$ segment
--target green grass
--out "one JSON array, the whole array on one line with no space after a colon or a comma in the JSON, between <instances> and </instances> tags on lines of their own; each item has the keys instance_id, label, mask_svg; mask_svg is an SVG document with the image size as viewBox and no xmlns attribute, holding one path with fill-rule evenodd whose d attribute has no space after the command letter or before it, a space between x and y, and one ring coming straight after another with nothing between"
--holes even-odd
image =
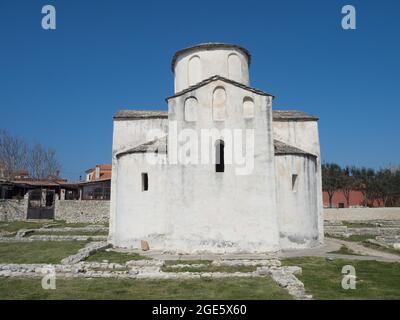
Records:
<instances>
[{"instance_id":1,"label":"green grass","mask_svg":"<svg viewBox=\"0 0 400 320\"><path fill-rule=\"evenodd\" d=\"M360 261L337 259L333 261L327 261L323 258L311 257L304 257L302 258L293 258L281 260L284 265L293 265L302 267L303 271L302 275L297 277L305 284L306 292L313 295L315 299L400 299L400 263L389 263L373 261ZM355 267L357 279L355 290L344 290L341 285L343 275L341 272L343 265L351 265Z\"/></svg>"},{"instance_id":2,"label":"green grass","mask_svg":"<svg viewBox=\"0 0 400 320\"><path fill-rule=\"evenodd\" d=\"M400 251L393 248L388 248L375 244L365 241L362 244L363 246L380 251L381 251L393 254L400 255Z\"/></svg>"},{"instance_id":3,"label":"green grass","mask_svg":"<svg viewBox=\"0 0 400 320\"><path fill-rule=\"evenodd\" d=\"M346 238L346 237L337 236L327 235L326 236L330 238L334 238L347 241L358 242L362 242L368 239L375 239L376 236L374 235L369 234L365 235L352 235Z\"/></svg>"},{"instance_id":4,"label":"green grass","mask_svg":"<svg viewBox=\"0 0 400 320\"><path fill-rule=\"evenodd\" d=\"M361 255L359 254L358 254L349 248L345 245L342 245L340 249L335 251L329 252L327 253L337 254L354 255Z\"/></svg>"},{"instance_id":5,"label":"green grass","mask_svg":"<svg viewBox=\"0 0 400 320\"><path fill-rule=\"evenodd\" d=\"M342 221L342 224L348 227L349 228L375 228L378 227L374 224L368 223L354 223L346 221Z\"/></svg>"},{"instance_id":6,"label":"green grass","mask_svg":"<svg viewBox=\"0 0 400 320\"><path fill-rule=\"evenodd\" d=\"M56 280L56 290L42 290L40 279L14 279L12 278L0 279L0 299L114 299L174 299L178 300L187 299L197 300L214 299L230 299L234 300L243 299L260 299L265 300L292 299L287 292L274 283L272 279L267 278L236 278L214 279L168 280L145 280L123 279L62 279Z\"/></svg>"},{"instance_id":7,"label":"green grass","mask_svg":"<svg viewBox=\"0 0 400 320\"><path fill-rule=\"evenodd\" d=\"M13 222L0 222L0 230L10 232L16 232L21 229L35 229L40 228L42 227L44 223L35 222L21 221L17 221Z\"/></svg>"},{"instance_id":8,"label":"green grass","mask_svg":"<svg viewBox=\"0 0 400 320\"><path fill-rule=\"evenodd\" d=\"M68 231L62 231L52 232L49 228L48 231L36 231L30 234L29 235L29 236L34 235L59 235L82 236L108 236L108 232L106 231L72 231L74 230Z\"/></svg>"},{"instance_id":9,"label":"green grass","mask_svg":"<svg viewBox=\"0 0 400 320\"><path fill-rule=\"evenodd\" d=\"M142 256L138 254L134 253L126 253L111 251L100 250L95 253L87 258L86 261L97 262L101 262L104 260L108 260L108 262L112 263L116 263L123 264L131 260L143 260L150 259L150 258Z\"/></svg>"},{"instance_id":10,"label":"green grass","mask_svg":"<svg viewBox=\"0 0 400 320\"><path fill-rule=\"evenodd\" d=\"M0 263L59 263L63 258L76 253L87 243L80 241L34 241L32 242L22 242L0 243Z\"/></svg>"},{"instance_id":11,"label":"green grass","mask_svg":"<svg viewBox=\"0 0 400 320\"><path fill-rule=\"evenodd\" d=\"M74 228L85 227L91 224L87 223L67 223L64 221L59 220L55 221L40 221L34 220L36 221L24 221L4 222L0 222L0 230L10 232L16 232L21 229L35 229L42 228L44 225L49 224L55 224L55 225L48 228L50 230L53 228L58 228L69 227Z\"/></svg>"},{"instance_id":12,"label":"green grass","mask_svg":"<svg viewBox=\"0 0 400 320\"><path fill-rule=\"evenodd\" d=\"M89 225L93 225L94 223L67 223L66 221L62 220L56 220L55 219L54 224L58 224L51 227L48 229L55 228L60 228L67 227L76 228L85 227ZM95 223L97 225L102 225L106 227L108 227L108 224L102 223Z\"/></svg>"}]
</instances>

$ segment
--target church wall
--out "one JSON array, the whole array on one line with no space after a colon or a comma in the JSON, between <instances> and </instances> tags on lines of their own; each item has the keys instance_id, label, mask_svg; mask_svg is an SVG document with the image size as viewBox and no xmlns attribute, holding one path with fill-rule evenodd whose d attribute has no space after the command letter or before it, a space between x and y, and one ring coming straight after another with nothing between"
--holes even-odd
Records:
<instances>
[{"instance_id":1,"label":"church wall","mask_svg":"<svg viewBox=\"0 0 400 320\"><path fill-rule=\"evenodd\" d=\"M277 155L275 158L275 165L277 177L277 206L279 221L281 249L304 248L318 245L319 235L318 219L317 190L318 186L316 178L317 176L317 163L315 158L310 156L296 155Z\"/></svg>"},{"instance_id":2,"label":"church wall","mask_svg":"<svg viewBox=\"0 0 400 320\"><path fill-rule=\"evenodd\" d=\"M112 162L112 171L110 203L110 236L113 237L115 230L114 222L116 217L116 197L118 169L117 161L115 155L119 152L130 149L153 139L152 137L147 137L147 133L152 129L159 129L164 132L167 132L168 124L168 118L153 118L151 119L129 120L114 120L113 127L113 139Z\"/></svg>"},{"instance_id":3,"label":"church wall","mask_svg":"<svg viewBox=\"0 0 400 320\"><path fill-rule=\"evenodd\" d=\"M317 178L316 176L317 190L318 222L319 238L319 242L322 243L324 238L323 225L323 209L322 186L321 163L320 145L318 129L318 121L305 121L297 120L299 121L292 120L294 121L274 121L273 126L274 138L283 142L301 149L317 156Z\"/></svg>"},{"instance_id":4,"label":"church wall","mask_svg":"<svg viewBox=\"0 0 400 320\"><path fill-rule=\"evenodd\" d=\"M153 165L148 162L145 153L126 154L116 160L118 168L118 178L116 186L116 196L114 200L118 214L114 217L113 226L113 233L110 234L110 242L115 246L136 248L140 247L140 240L148 240L151 249L163 247L165 240L166 228L168 216L168 194L166 184L166 154L160 154L158 155L152 154L160 159L160 164ZM142 190L142 173L147 173L148 177L148 191Z\"/></svg>"},{"instance_id":5,"label":"church wall","mask_svg":"<svg viewBox=\"0 0 400 320\"><path fill-rule=\"evenodd\" d=\"M242 166L226 164L224 173L215 172L215 164L169 165L169 175L170 211L175 215L171 218L169 228L171 236L170 247L177 248L183 252L201 251L228 252L245 251L249 252L278 250L279 241L275 197L275 180L272 130L271 97L262 96L220 81L216 81L189 93L169 100L169 119L172 123L177 120L178 132L184 128L192 128L199 132L203 129L216 128L221 130L225 128L240 129L254 129L255 143L254 169L248 175L238 175L235 169ZM224 88L226 92L226 117L224 121L213 121L213 93L216 88ZM196 122L185 122L183 113L185 100L194 96L199 103ZM254 118L246 120L243 116L243 102L245 97L251 98L254 103ZM173 141L169 140L168 144L170 153ZM218 135L213 142L222 137ZM173 136L169 133L169 139Z\"/></svg>"}]
</instances>

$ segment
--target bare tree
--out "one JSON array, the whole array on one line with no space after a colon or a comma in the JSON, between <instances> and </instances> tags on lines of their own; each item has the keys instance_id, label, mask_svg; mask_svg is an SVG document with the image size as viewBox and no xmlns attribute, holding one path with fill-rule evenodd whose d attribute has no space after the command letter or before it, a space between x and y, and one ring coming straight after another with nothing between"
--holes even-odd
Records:
<instances>
[{"instance_id":1,"label":"bare tree","mask_svg":"<svg viewBox=\"0 0 400 320\"><path fill-rule=\"evenodd\" d=\"M23 170L26 168L29 151L29 147L25 141L19 137L13 136L4 130L0 129L0 164L3 168L3 174L6 179L12 179L17 170Z\"/></svg>"},{"instance_id":2,"label":"bare tree","mask_svg":"<svg viewBox=\"0 0 400 320\"><path fill-rule=\"evenodd\" d=\"M38 143L37 143L31 147L21 138L13 136L4 130L0 129L0 164L4 177L11 180L15 177L15 173L20 170L28 170L30 177L37 179L42 179L47 177L50 175L57 176L60 170L61 166L57 158L55 149L47 148Z\"/></svg>"},{"instance_id":3,"label":"bare tree","mask_svg":"<svg viewBox=\"0 0 400 320\"><path fill-rule=\"evenodd\" d=\"M50 148L45 149L41 144L37 143L31 148L30 153L28 165L29 171L31 177L37 179L42 179L47 177L51 175L56 177L59 173L61 166L57 159L55 150Z\"/></svg>"}]
</instances>

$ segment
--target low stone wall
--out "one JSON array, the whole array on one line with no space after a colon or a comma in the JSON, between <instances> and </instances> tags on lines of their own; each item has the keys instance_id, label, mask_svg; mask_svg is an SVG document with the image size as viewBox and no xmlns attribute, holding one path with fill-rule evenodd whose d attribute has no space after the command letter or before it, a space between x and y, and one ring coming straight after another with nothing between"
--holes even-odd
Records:
<instances>
[{"instance_id":1,"label":"low stone wall","mask_svg":"<svg viewBox=\"0 0 400 320\"><path fill-rule=\"evenodd\" d=\"M110 201L104 200L56 200L55 205L55 220L64 220L68 223L108 223L109 217Z\"/></svg>"},{"instance_id":2,"label":"low stone wall","mask_svg":"<svg viewBox=\"0 0 400 320\"><path fill-rule=\"evenodd\" d=\"M6 200L0 199L0 221L14 221L25 220L27 216L27 199L18 200L4 199Z\"/></svg>"},{"instance_id":3,"label":"low stone wall","mask_svg":"<svg viewBox=\"0 0 400 320\"><path fill-rule=\"evenodd\" d=\"M380 220L400 220L400 207L394 208L352 208L330 209L324 209L324 219L332 221L332 220L345 221L357 221Z\"/></svg>"}]
</instances>

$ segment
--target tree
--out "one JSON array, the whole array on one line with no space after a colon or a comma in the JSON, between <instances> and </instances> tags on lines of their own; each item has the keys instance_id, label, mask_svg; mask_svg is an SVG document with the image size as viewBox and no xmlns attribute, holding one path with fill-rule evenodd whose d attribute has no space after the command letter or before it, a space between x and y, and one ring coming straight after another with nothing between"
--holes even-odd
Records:
<instances>
[{"instance_id":1,"label":"tree","mask_svg":"<svg viewBox=\"0 0 400 320\"><path fill-rule=\"evenodd\" d=\"M376 173L374 187L374 192L375 190L377 200L382 200L385 207L390 205L393 206L397 203L400 198L400 173L398 170L382 169Z\"/></svg>"},{"instance_id":2,"label":"tree","mask_svg":"<svg viewBox=\"0 0 400 320\"><path fill-rule=\"evenodd\" d=\"M354 178L351 173L350 167L347 166L347 167L342 170L341 179L341 185L340 189L341 189L344 195L348 208L350 205L350 199L351 191L354 190L355 185Z\"/></svg>"},{"instance_id":3,"label":"tree","mask_svg":"<svg viewBox=\"0 0 400 320\"><path fill-rule=\"evenodd\" d=\"M365 168L366 167L358 168L353 166L350 170L351 173L354 178L354 183L355 189L359 191L363 194L364 200L364 206L368 206L369 200L373 200L376 192L375 176L375 172L373 169Z\"/></svg>"},{"instance_id":4,"label":"tree","mask_svg":"<svg viewBox=\"0 0 400 320\"><path fill-rule=\"evenodd\" d=\"M322 164L322 184L323 190L327 192L328 193L329 201L329 205L332 209L332 200L334 193L340 189L342 185L342 171L339 165L333 163L329 164L330 163L326 164Z\"/></svg>"},{"instance_id":5,"label":"tree","mask_svg":"<svg viewBox=\"0 0 400 320\"><path fill-rule=\"evenodd\" d=\"M16 171L25 169L27 164L27 160L29 152L29 147L27 143L22 139L18 137L13 136L4 130L0 129L0 165L2 166L4 178L8 179L12 179Z\"/></svg>"},{"instance_id":6,"label":"tree","mask_svg":"<svg viewBox=\"0 0 400 320\"><path fill-rule=\"evenodd\" d=\"M30 146L21 138L13 136L6 131L0 129L0 165L2 168L4 178L10 180L14 178L17 171L22 170L28 170L30 177L37 179L42 179L47 177L50 175L55 176L59 173L61 166L57 158L55 149L47 148L38 143L32 146Z\"/></svg>"},{"instance_id":7,"label":"tree","mask_svg":"<svg viewBox=\"0 0 400 320\"><path fill-rule=\"evenodd\" d=\"M56 157L56 150L49 148L47 149L40 144L37 143L31 148L30 153L29 161L28 165L30 176L35 179L41 179L45 178L49 176L57 176L59 173L61 167Z\"/></svg>"}]
</instances>

